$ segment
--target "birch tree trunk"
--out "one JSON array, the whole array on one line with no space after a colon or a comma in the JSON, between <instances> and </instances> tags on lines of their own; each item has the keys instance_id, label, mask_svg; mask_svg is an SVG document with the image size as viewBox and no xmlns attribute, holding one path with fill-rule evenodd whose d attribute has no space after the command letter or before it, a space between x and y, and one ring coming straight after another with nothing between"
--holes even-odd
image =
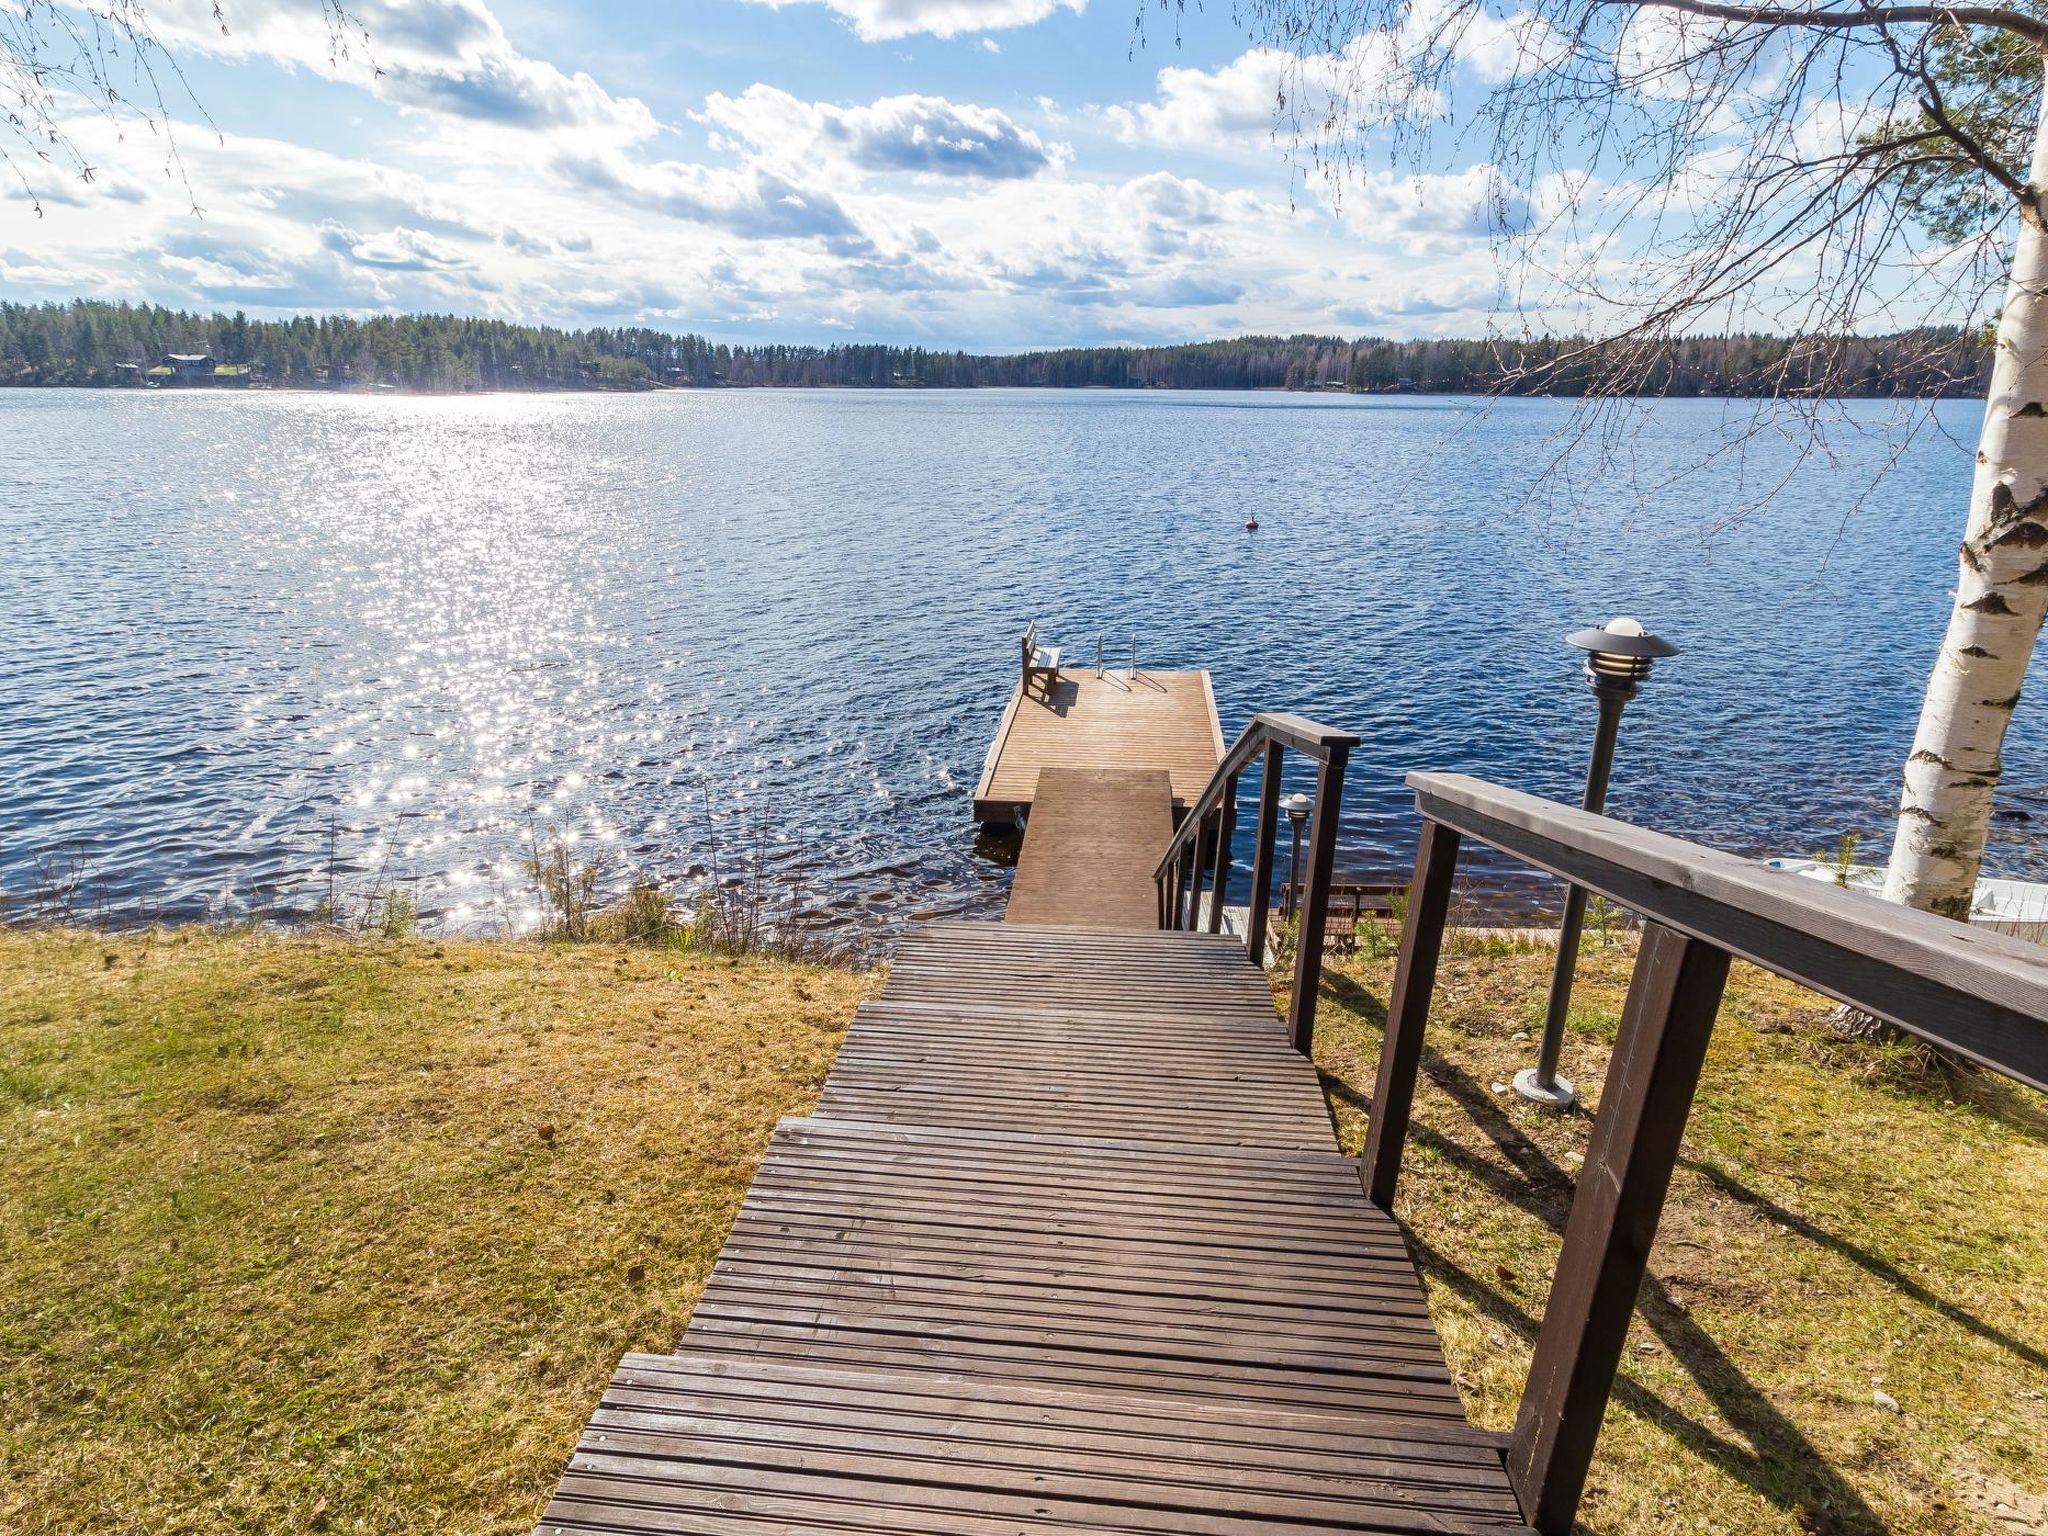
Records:
<instances>
[{"instance_id":1,"label":"birch tree trunk","mask_svg":"<svg viewBox=\"0 0 2048 1536\"><path fill-rule=\"evenodd\" d=\"M1889 899L1961 920L1968 918L2001 768L2003 742L2048 605L2048 235L2041 206L2048 183L2048 91L2044 96L2010 282L1996 331L1995 352L1952 613L1929 683L1908 763L1884 895Z\"/></svg>"}]
</instances>

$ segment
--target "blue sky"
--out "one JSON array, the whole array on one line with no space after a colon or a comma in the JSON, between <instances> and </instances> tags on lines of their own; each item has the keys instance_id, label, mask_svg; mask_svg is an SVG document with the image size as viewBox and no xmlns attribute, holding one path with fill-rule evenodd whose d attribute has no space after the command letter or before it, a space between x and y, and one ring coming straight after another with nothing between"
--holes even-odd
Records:
<instances>
[{"instance_id":1,"label":"blue sky","mask_svg":"<svg viewBox=\"0 0 2048 1536\"><path fill-rule=\"evenodd\" d=\"M1318 178L1293 171L1273 125L1276 61L1250 48L1222 4L1170 15L1123 0L719 0L552 5L533 0L374 0L354 8L370 38L336 63L318 0L223 0L225 37L202 0L161 0L150 13L201 103L172 97L175 167L148 128L77 115L72 132L103 170L91 187L54 174L39 179L40 217L20 195L0 200L0 294L16 300L93 296L254 313L436 311L569 325L642 324L742 341L878 341L991 350L1304 330L1409 335L1484 333L1499 292L1481 164L1453 153L1423 176L1370 160L1336 201ZM1466 66L1482 79L1496 65L1479 48Z\"/></svg>"}]
</instances>

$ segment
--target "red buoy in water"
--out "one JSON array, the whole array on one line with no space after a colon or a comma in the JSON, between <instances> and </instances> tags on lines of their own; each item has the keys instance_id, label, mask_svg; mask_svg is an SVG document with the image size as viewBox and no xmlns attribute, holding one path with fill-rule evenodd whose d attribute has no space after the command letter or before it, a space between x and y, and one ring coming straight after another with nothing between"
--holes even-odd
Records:
<instances>
[{"instance_id":1,"label":"red buoy in water","mask_svg":"<svg viewBox=\"0 0 2048 1536\"><path fill-rule=\"evenodd\" d=\"M1246 531L1258 531L1260 525L1257 519L1255 517L1247 519L1243 525Z\"/></svg>"}]
</instances>

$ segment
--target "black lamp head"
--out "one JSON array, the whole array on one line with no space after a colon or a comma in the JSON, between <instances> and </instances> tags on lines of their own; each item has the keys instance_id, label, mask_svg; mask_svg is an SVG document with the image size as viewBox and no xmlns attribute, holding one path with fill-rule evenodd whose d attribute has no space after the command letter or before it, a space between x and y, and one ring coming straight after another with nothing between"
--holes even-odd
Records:
<instances>
[{"instance_id":1,"label":"black lamp head","mask_svg":"<svg viewBox=\"0 0 2048 1536\"><path fill-rule=\"evenodd\" d=\"M1578 630L1566 636L1567 643L1589 653L1584 667L1589 683L1596 692L1608 691L1631 697L1639 683L1648 677L1655 660L1678 654L1679 647L1646 631L1638 619L1619 617L1609 620L1606 625Z\"/></svg>"}]
</instances>

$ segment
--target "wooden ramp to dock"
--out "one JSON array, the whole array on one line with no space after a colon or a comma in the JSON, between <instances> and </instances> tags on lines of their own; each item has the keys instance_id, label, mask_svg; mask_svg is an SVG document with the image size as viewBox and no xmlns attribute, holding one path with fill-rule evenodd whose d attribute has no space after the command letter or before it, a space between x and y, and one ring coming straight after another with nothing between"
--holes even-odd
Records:
<instances>
[{"instance_id":1,"label":"wooden ramp to dock","mask_svg":"<svg viewBox=\"0 0 2048 1536\"><path fill-rule=\"evenodd\" d=\"M1006 913L1006 921L1119 929L1157 929L1159 907L1153 873L1174 827L1171 779L1166 769L1048 768L1041 770Z\"/></svg>"},{"instance_id":2,"label":"wooden ramp to dock","mask_svg":"<svg viewBox=\"0 0 2048 1536\"><path fill-rule=\"evenodd\" d=\"M1013 823L1032 811L1042 771L1049 769L1163 769L1168 773L1172 800L1184 806L1200 794L1223 755L1224 743L1209 674L1203 671L1127 672L1080 669L1026 689L1022 679L1012 693L973 796L974 817L980 822Z\"/></svg>"},{"instance_id":3,"label":"wooden ramp to dock","mask_svg":"<svg viewBox=\"0 0 2048 1536\"><path fill-rule=\"evenodd\" d=\"M813 1116L780 1125L677 1351L623 1361L539 1525L541 1534L829 1536L1279 1536L1306 1532L1467 1533L1525 1529L1502 1465L1499 1439L1468 1427L1398 1227L1365 1200L1354 1163L1336 1152L1315 1068L1287 1045L1265 981L1234 940L1182 933L1103 931L1016 923L930 923L904 941L880 998L860 1008Z\"/></svg>"}]
</instances>

